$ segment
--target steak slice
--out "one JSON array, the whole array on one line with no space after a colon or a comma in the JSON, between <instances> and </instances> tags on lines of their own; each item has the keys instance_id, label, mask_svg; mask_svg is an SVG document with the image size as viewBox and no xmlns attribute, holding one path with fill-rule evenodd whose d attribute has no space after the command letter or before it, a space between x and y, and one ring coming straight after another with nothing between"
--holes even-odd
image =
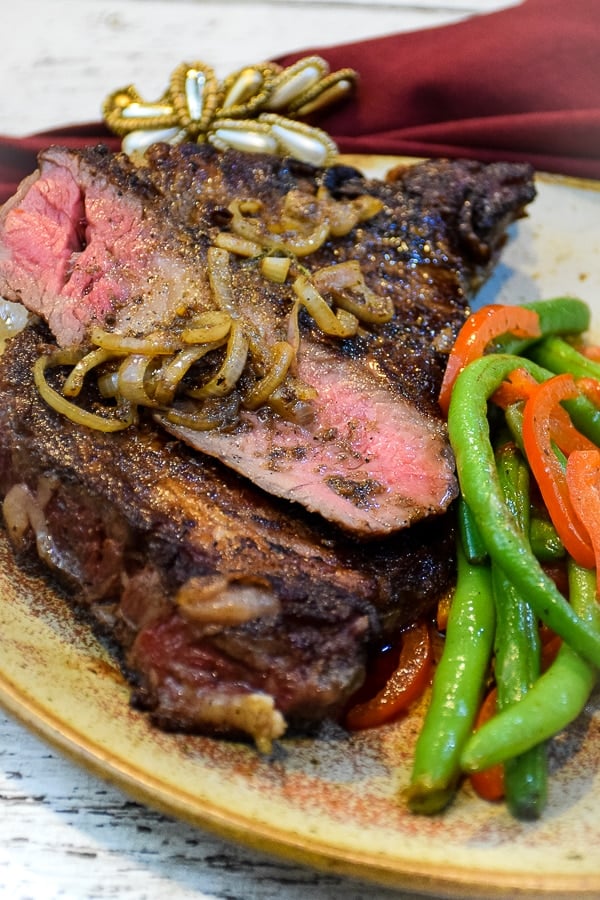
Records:
<instances>
[{"instance_id":1,"label":"steak slice","mask_svg":"<svg viewBox=\"0 0 600 900\"><path fill-rule=\"evenodd\" d=\"M263 212L272 240L290 215L314 228L351 208L360 197L375 201L374 212L342 234L332 233L300 261L309 280L328 267L357 262L367 290L394 311L390 321L372 324L346 340L325 335L310 316L302 313L295 374L316 393L307 418L287 420L265 403L257 410L245 409L243 399L261 376L252 359L241 381L241 412L226 428L198 432L159 416L163 426L204 453L214 456L271 493L299 503L353 533L380 537L446 509L457 493L452 461L435 403L449 346L465 316L469 299L493 264L504 241L508 224L521 215L534 194L531 168L521 165L439 161L402 169L388 182L364 179L355 169L338 165L324 171L275 157L220 153L207 146L185 145L175 148L159 144L141 167L100 147L76 153L53 147L40 156L40 171L25 182L0 215L0 292L44 317L62 347L88 342L91 326L99 324L125 334L144 335L216 306L206 258L210 247L232 228L232 204L247 203ZM263 277L258 262L231 254L228 299L233 315L259 336L267 350L287 338L295 296L291 280L275 285Z\"/></svg>"},{"instance_id":2,"label":"steak slice","mask_svg":"<svg viewBox=\"0 0 600 900\"><path fill-rule=\"evenodd\" d=\"M219 459L267 491L300 504L356 534L385 535L445 509L456 494L453 459L446 442L445 432L438 417L420 413L411 402L391 395L389 388L361 365L339 364L339 357L315 344L299 363L299 375L310 384L318 385L318 394L313 402L314 419L303 426L274 415L266 419L258 412L242 411L239 426L232 431L200 431L171 423L163 417L158 418L165 428L194 448Z\"/></svg>"},{"instance_id":3,"label":"steak slice","mask_svg":"<svg viewBox=\"0 0 600 900\"><path fill-rule=\"evenodd\" d=\"M8 536L21 558L40 557L66 588L69 595L119 647L125 671L133 684L133 703L143 707L161 727L217 734L251 736L263 750L287 728L306 730L340 714L352 692L362 683L370 646L431 611L453 577L451 520L445 514L389 537L364 543L331 526L323 518L266 494L216 461L202 457L149 422L111 436L76 426L43 403L32 381L32 365L51 335L33 325L9 342L0 362L0 490Z\"/></svg>"}]
</instances>

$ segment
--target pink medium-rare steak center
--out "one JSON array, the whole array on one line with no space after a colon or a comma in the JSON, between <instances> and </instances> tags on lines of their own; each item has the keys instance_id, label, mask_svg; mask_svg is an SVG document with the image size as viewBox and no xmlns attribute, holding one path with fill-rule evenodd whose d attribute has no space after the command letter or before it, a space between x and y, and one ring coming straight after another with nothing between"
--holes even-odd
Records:
<instances>
[{"instance_id":1,"label":"pink medium-rare steak center","mask_svg":"<svg viewBox=\"0 0 600 900\"><path fill-rule=\"evenodd\" d=\"M158 237L158 229L152 209L146 209L140 197L81 165L78 157L50 149L43 156L43 176L29 178L4 208L3 244L0 288L7 299L21 301L33 312L45 319L63 347L77 346L84 342L90 325L112 323L116 330L128 331L133 313L136 331L151 330L169 320L190 294L197 295L199 288L198 281L179 252L174 252L170 242Z\"/></svg>"},{"instance_id":2,"label":"pink medium-rare steak center","mask_svg":"<svg viewBox=\"0 0 600 900\"><path fill-rule=\"evenodd\" d=\"M256 484L338 522L342 527L374 534L385 534L422 517L428 510L435 512L446 507L455 494L452 457L448 450L441 423L418 412L404 399L390 395L389 386L349 360L343 362L344 379L340 380L339 360L331 357L326 348L314 345L303 358L299 375L318 388L314 420L305 427L277 418L261 422L257 413L244 412L241 428L232 434L215 431L196 431L164 423L167 429L199 450L221 459L237 471L250 476Z\"/></svg>"}]
</instances>

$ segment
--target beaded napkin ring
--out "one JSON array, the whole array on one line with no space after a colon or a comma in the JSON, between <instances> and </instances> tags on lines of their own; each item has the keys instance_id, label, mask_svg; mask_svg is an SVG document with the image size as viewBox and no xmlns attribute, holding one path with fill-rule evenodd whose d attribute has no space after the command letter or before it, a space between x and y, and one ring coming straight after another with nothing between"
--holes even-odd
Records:
<instances>
[{"instance_id":1,"label":"beaded napkin ring","mask_svg":"<svg viewBox=\"0 0 600 900\"><path fill-rule=\"evenodd\" d=\"M106 125L122 139L122 148L127 154L142 153L152 144L161 141L176 144L186 141L207 142L219 149L233 148L249 152L263 152L291 156L317 166L330 164L337 156L337 146L325 131L297 120L348 95L355 88L357 73L351 68L330 72L327 62L318 56L309 56L286 68L270 62L247 66L219 83L212 68L201 62L183 63L172 72L168 88L158 101L146 102L132 84L109 95L102 108Z\"/></svg>"}]
</instances>

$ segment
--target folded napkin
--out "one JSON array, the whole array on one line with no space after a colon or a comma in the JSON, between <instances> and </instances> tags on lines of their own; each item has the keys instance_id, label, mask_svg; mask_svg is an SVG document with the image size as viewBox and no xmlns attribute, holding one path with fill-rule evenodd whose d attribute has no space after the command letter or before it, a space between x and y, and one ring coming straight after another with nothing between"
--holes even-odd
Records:
<instances>
[{"instance_id":1,"label":"folded napkin","mask_svg":"<svg viewBox=\"0 0 600 900\"><path fill-rule=\"evenodd\" d=\"M277 61L287 66L306 53L317 53L327 60L333 70L346 65L356 69L361 79L355 100L325 112L314 122L328 131L342 151L425 156L441 156L529 161L538 169L600 180L600 4L597 0L528 0L520 5L450 25L329 48L315 48L283 57Z\"/></svg>"},{"instance_id":2,"label":"folded napkin","mask_svg":"<svg viewBox=\"0 0 600 900\"><path fill-rule=\"evenodd\" d=\"M598 39L599 0L526 0L522 4L494 13L472 17L455 24L335 46L307 48L276 60L284 66L314 52L327 60L332 69L352 67L360 74L357 95L337 107L327 108L312 122L329 131L342 152L457 157L530 161L537 169L600 180L600 45ZM73 147L104 141L116 149L120 142L100 123L89 123L20 139L0 138L0 203L13 193L20 179L35 168L37 151L53 142ZM107 93L118 86L107 84Z\"/></svg>"}]
</instances>

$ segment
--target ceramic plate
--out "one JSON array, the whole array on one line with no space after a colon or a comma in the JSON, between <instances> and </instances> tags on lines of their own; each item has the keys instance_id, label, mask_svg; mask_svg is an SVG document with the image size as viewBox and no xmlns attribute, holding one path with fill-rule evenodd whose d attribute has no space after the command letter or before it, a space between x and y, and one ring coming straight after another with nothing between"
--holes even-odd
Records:
<instances>
[{"instance_id":1,"label":"ceramic plate","mask_svg":"<svg viewBox=\"0 0 600 900\"><path fill-rule=\"evenodd\" d=\"M582 897L600 895L600 696L594 699L575 726L552 742L549 806L541 821L523 824L512 819L503 806L485 804L463 787L452 807L441 816L428 818L411 815L397 797L407 779L420 716L419 710L401 722L349 738L336 732L316 740L284 740L275 760L262 759L248 746L203 738L161 733L150 728L145 718L128 708L129 691L112 659L42 580L17 570L4 541L0 540L0 699L11 712L56 746L146 803L233 840L301 862L409 890L448 896L513 896L520 894ZM502 263L480 299L514 302L562 294L579 295L594 307L594 326L600 337L600 191L595 184L543 177L529 217L513 227ZM375 174L383 172L395 159L352 159Z\"/></svg>"}]
</instances>

